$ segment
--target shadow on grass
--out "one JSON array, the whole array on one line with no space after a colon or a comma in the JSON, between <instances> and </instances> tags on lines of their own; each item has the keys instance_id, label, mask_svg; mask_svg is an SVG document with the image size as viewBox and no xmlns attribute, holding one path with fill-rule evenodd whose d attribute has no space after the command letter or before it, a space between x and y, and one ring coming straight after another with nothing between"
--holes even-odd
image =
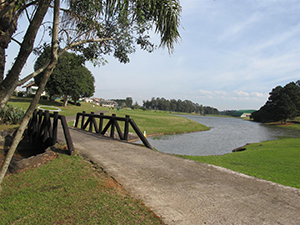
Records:
<instances>
[{"instance_id":1,"label":"shadow on grass","mask_svg":"<svg viewBox=\"0 0 300 225\"><path fill-rule=\"evenodd\" d=\"M39 104L45 105L56 106L63 106L63 103L62 103L55 101L46 100L40 99L39 102ZM14 97L16 98L12 98L8 101L11 102L18 102L31 103L32 99L33 98L19 97Z\"/></svg>"}]
</instances>

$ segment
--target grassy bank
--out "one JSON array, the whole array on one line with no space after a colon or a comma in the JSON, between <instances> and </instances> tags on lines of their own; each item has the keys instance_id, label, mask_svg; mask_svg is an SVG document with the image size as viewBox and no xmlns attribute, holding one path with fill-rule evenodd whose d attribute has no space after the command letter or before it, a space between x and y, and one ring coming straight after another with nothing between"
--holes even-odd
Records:
<instances>
[{"instance_id":1,"label":"grassy bank","mask_svg":"<svg viewBox=\"0 0 300 225\"><path fill-rule=\"evenodd\" d=\"M124 117L127 115L134 119L134 120L141 130L141 131L145 131L149 134L153 133L174 134L191 132L209 130L209 128L203 125L189 119L169 114L170 113L159 111L151 111L133 110L129 110L123 109L125 110L116 111L117 116Z\"/></svg>"},{"instance_id":2,"label":"grassy bank","mask_svg":"<svg viewBox=\"0 0 300 225\"><path fill-rule=\"evenodd\" d=\"M231 153L225 155L215 156L180 156L197 161L215 165L233 170L239 172L264 179L285 185L300 188L300 178L299 174L300 168L300 139L294 138L287 138L278 140L252 144L246 146L246 151Z\"/></svg>"},{"instance_id":3,"label":"grassy bank","mask_svg":"<svg viewBox=\"0 0 300 225\"><path fill-rule=\"evenodd\" d=\"M133 198L118 184L108 175L98 168L96 168L90 163L77 156L68 156L60 153L59 157L38 168L28 170L5 177L0 200L0 210L1 224L162 224L161 220L139 201Z\"/></svg>"}]
</instances>

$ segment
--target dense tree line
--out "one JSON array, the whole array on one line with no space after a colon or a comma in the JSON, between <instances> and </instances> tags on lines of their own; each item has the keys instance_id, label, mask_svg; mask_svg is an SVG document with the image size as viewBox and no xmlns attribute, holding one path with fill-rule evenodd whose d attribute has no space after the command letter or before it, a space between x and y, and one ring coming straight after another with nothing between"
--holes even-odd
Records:
<instances>
[{"instance_id":1,"label":"dense tree line","mask_svg":"<svg viewBox=\"0 0 300 225\"><path fill-rule=\"evenodd\" d=\"M300 115L300 79L296 82L291 82L284 86L285 87L279 86L273 88L271 92L267 102L259 110L252 113L251 117L255 121L259 122L263 122L280 121L285 123L287 119L292 119Z\"/></svg>"},{"instance_id":2,"label":"dense tree line","mask_svg":"<svg viewBox=\"0 0 300 225\"><path fill-rule=\"evenodd\" d=\"M179 99L180 100L176 100L174 99L168 100L164 98L154 98L154 96L151 100L143 101L143 107L147 108L148 109L162 110L166 111L183 112L191 113L204 114L219 114L219 111L215 108L208 106L199 105L198 103L193 103L193 102L189 100L185 100L183 101Z\"/></svg>"}]
</instances>

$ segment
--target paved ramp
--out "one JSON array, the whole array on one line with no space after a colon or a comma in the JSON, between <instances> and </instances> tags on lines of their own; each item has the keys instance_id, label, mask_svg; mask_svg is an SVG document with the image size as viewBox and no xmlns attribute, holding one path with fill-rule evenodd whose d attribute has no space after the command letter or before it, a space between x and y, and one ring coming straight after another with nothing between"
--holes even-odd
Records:
<instances>
[{"instance_id":1,"label":"paved ramp","mask_svg":"<svg viewBox=\"0 0 300 225\"><path fill-rule=\"evenodd\" d=\"M300 189L291 188L251 177L225 169L180 158L152 150L139 146L105 138L94 134L74 129L70 129L74 144L80 155L88 158L98 164L136 197L140 199L168 224L267 224L300 224Z\"/></svg>"}]
</instances>

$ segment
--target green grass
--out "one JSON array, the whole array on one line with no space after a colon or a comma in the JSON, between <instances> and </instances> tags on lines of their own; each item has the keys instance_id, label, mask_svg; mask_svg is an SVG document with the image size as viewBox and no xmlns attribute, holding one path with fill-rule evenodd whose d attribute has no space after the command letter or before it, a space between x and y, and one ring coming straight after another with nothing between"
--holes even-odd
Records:
<instances>
[{"instance_id":1,"label":"green grass","mask_svg":"<svg viewBox=\"0 0 300 225\"><path fill-rule=\"evenodd\" d=\"M164 134L174 134L191 132L209 130L209 128L201 124L191 120L182 117L171 115L167 112L159 111L151 111L133 110L129 110L123 109L125 110L116 111L117 116L124 117L128 115L133 119L138 126L142 132L145 131L149 134L155 134L159 133Z\"/></svg>"},{"instance_id":2,"label":"green grass","mask_svg":"<svg viewBox=\"0 0 300 225\"><path fill-rule=\"evenodd\" d=\"M280 127L286 128L287 129L300 130L300 124L298 123L294 123L296 124L288 125L289 126L281 125L277 125Z\"/></svg>"},{"instance_id":3,"label":"green grass","mask_svg":"<svg viewBox=\"0 0 300 225\"><path fill-rule=\"evenodd\" d=\"M229 153L229 154L217 156L179 156L201 162L215 165L233 170L239 172L264 179L285 185L300 188L300 178L299 174L300 168L300 139L296 138L287 138L278 140L252 144L246 146L246 150L242 152Z\"/></svg>"},{"instance_id":4,"label":"green grass","mask_svg":"<svg viewBox=\"0 0 300 225\"><path fill-rule=\"evenodd\" d=\"M103 172L100 168L96 168L90 163L77 156L68 156L60 153L59 157L38 168L28 170L5 177L0 200L0 212L1 224L162 224L162 221L140 201L133 198L113 180L110 176Z\"/></svg>"}]
</instances>

